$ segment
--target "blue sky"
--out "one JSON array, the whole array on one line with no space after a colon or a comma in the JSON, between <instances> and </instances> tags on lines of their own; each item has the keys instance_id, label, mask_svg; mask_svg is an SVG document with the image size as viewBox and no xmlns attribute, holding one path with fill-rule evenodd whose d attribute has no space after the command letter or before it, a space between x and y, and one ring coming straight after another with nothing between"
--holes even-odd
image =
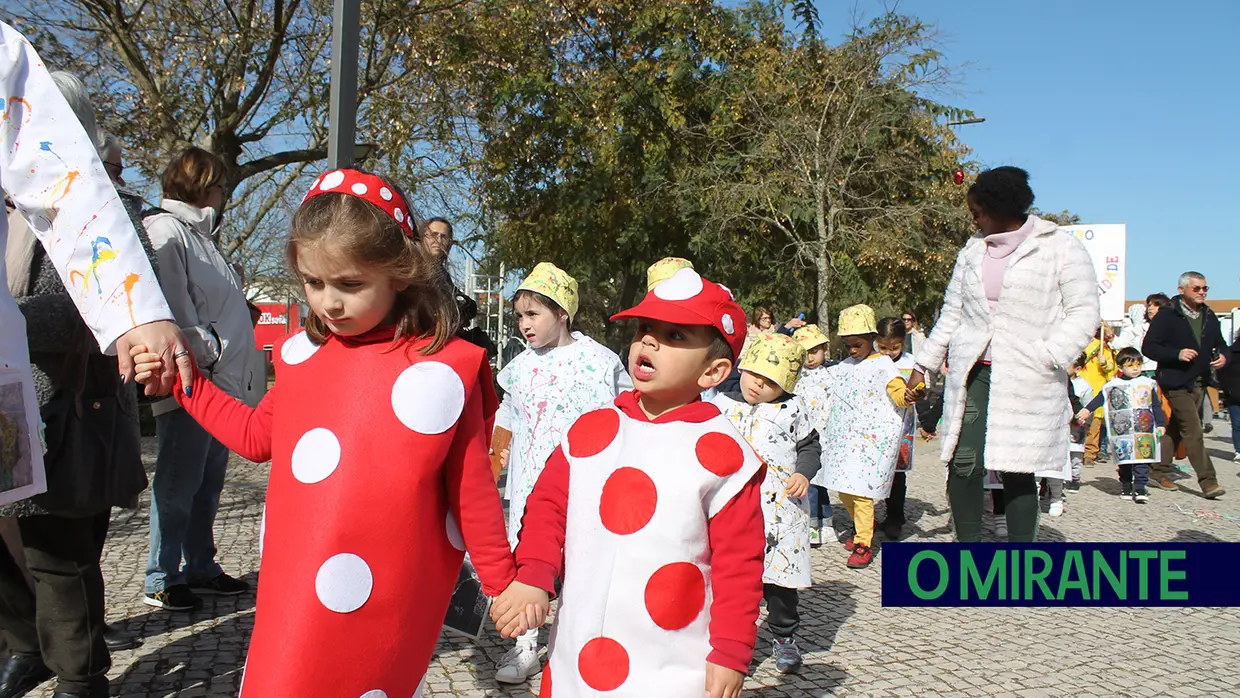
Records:
<instances>
[{"instance_id":1,"label":"blue sky","mask_svg":"<svg viewBox=\"0 0 1240 698\"><path fill-rule=\"evenodd\" d=\"M1126 294L1131 300L1158 291L1172 293L1179 273L1192 268L1207 275L1213 299L1240 299L1240 66L1240 1L1202 0L1186 3L1117 0L1009 2L970 0L904 0L895 9L935 24L949 65L959 66L957 92L938 96L944 102L971 109L987 122L959 127L959 132L984 166L1017 165L1030 171L1038 207L1052 212L1068 209L1081 215L1083 223L1126 223L1129 265ZM870 18L892 5L874 0L817 0L824 29L831 36L847 31L855 14Z\"/></svg>"}]
</instances>

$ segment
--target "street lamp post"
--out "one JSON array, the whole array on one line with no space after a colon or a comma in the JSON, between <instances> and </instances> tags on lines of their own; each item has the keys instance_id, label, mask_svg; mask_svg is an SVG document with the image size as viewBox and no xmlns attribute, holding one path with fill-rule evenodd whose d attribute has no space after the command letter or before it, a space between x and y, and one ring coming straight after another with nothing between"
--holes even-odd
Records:
<instances>
[{"instance_id":1,"label":"street lamp post","mask_svg":"<svg viewBox=\"0 0 1240 698\"><path fill-rule=\"evenodd\" d=\"M329 120L328 165L332 169L351 167L355 160L355 138L356 130L358 57L360 30L360 0L334 0L333 17L331 78Z\"/></svg>"}]
</instances>

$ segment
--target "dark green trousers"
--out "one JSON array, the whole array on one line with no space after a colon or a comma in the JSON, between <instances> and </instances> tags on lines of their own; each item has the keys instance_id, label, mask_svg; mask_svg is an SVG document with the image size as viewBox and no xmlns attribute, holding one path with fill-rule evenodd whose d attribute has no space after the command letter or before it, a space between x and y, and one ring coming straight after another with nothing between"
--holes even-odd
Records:
<instances>
[{"instance_id":1,"label":"dark green trousers","mask_svg":"<svg viewBox=\"0 0 1240 698\"><path fill-rule=\"evenodd\" d=\"M976 364L970 372L966 381L966 402L957 445L949 467L948 486L949 502L959 542L980 542L984 498L986 429L990 388L991 369L989 365ZM1040 510L1035 479L1033 473L1016 473L1002 472L1004 502L1010 542L1030 542L1035 541Z\"/></svg>"}]
</instances>

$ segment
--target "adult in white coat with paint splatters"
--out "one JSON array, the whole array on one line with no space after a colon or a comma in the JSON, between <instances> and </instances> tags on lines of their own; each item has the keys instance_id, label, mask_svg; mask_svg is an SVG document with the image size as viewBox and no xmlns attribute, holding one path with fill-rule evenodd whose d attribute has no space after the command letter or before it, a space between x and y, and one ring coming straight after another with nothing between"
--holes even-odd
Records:
<instances>
[{"instance_id":1,"label":"adult in white coat with paint splatters","mask_svg":"<svg viewBox=\"0 0 1240 698\"><path fill-rule=\"evenodd\" d=\"M959 254L937 325L916 355L916 368L908 380L910 387L922 381L925 368L935 369L947 362L952 366L945 385L941 457L949 466L949 500L959 542L980 541L985 471L997 471L1002 477L1010 542L1030 542L1036 538L1039 509L1035 473L1062 464L1068 452L1069 405L1065 389L1066 370L1087 344L1100 323L1096 276L1090 256L1080 241L1051 223L1028 213L1035 199L1025 171L1014 167L1001 167L981 173L968 192L968 207L981 234L970 239Z\"/></svg>"},{"instance_id":2,"label":"adult in white coat with paint splatters","mask_svg":"<svg viewBox=\"0 0 1240 698\"><path fill-rule=\"evenodd\" d=\"M0 187L46 251L87 326L104 352L118 354L118 367L124 377L132 374L131 345L153 342L168 368L151 394L171 391L180 360L183 386L193 377L184 335L168 320L173 318L130 220L98 156L95 146L28 41L9 25L0 23ZM45 489L40 416L33 383L24 318L9 291L6 270L0 266L0 415L5 437L0 464L0 504L39 494ZM96 665L70 665L42 658L39 639L28 633L5 634L12 654L0 671L0 694L21 695L52 673L62 676L57 695L78 696L81 685L64 683L64 677L87 678L91 692L106 691L106 649L102 640L103 617L92 622L92 654L105 659ZM7 548L0 548L0 580L14 585L0 590L7 600L17 599L16 586L26 592L24 578ZM39 588L63 584L64 570L43 559L29 568ZM0 218L0 248L7 247L7 218ZM43 629L42 608L28 610ZM68 567L89 567L90 560L78 560Z\"/></svg>"}]
</instances>

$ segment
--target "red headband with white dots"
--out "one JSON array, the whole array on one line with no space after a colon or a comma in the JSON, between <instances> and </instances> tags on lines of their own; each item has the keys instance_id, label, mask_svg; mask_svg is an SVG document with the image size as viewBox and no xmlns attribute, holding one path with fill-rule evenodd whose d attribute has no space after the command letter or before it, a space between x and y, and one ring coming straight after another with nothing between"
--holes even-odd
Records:
<instances>
[{"instance_id":1,"label":"red headband with white dots","mask_svg":"<svg viewBox=\"0 0 1240 698\"><path fill-rule=\"evenodd\" d=\"M407 236L413 238L415 234L408 205L397 191L390 186L380 177L352 169L338 169L327 172L315 180L303 200L304 202L318 195L330 193L339 193L358 197L375 205L392 217L404 231Z\"/></svg>"}]
</instances>

